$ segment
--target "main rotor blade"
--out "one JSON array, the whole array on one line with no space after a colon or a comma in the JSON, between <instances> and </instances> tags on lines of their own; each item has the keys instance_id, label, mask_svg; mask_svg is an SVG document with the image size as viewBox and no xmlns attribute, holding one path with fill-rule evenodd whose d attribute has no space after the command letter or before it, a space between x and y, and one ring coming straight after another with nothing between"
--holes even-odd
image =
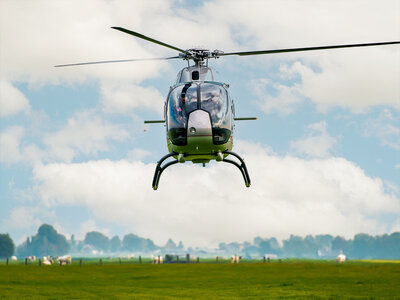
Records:
<instances>
[{"instance_id":1,"label":"main rotor blade","mask_svg":"<svg viewBox=\"0 0 400 300\"><path fill-rule=\"evenodd\" d=\"M157 44L162 46L170 48L183 53L189 54L187 51L179 48L162 42L146 36L136 32L120 27L112 27L110 28L115 29L123 32L140 38Z\"/></svg>"},{"instance_id":2,"label":"main rotor blade","mask_svg":"<svg viewBox=\"0 0 400 300\"><path fill-rule=\"evenodd\" d=\"M117 60L102 61L92 62L77 63L69 64L57 65L53 67L64 67L71 66L88 65L97 64L114 63L125 62L142 61L146 61L163 60L167 60L181 58L178 56L173 56L175 57L159 58L154 58L136 59Z\"/></svg>"},{"instance_id":3,"label":"main rotor blade","mask_svg":"<svg viewBox=\"0 0 400 300\"><path fill-rule=\"evenodd\" d=\"M355 44L339 45L325 46L309 47L301 48L294 48L282 49L270 50L252 51L236 52L226 53L222 53L217 56L220 56L236 55L243 56L253 55L270 54L278 53L295 52L307 51L320 50L332 49L343 48L359 47L372 46L387 45L396 44L400 44L400 41L393 41L391 42L383 42L373 43Z\"/></svg>"}]
</instances>

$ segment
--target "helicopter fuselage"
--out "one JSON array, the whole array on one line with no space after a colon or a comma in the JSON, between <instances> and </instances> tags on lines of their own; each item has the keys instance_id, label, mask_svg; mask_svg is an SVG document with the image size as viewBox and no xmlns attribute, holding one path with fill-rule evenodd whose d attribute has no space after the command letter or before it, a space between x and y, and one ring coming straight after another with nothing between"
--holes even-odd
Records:
<instances>
[{"instance_id":1,"label":"helicopter fuselage","mask_svg":"<svg viewBox=\"0 0 400 300\"><path fill-rule=\"evenodd\" d=\"M212 160L220 161L229 154L222 152L232 150L234 123L234 105L228 91L229 85L214 81L212 70L205 66L198 65L185 68L178 73L176 84L171 87L165 103L165 114L168 149L170 153L175 153L174 157L180 162L191 161L194 163L207 163Z\"/></svg>"}]
</instances>

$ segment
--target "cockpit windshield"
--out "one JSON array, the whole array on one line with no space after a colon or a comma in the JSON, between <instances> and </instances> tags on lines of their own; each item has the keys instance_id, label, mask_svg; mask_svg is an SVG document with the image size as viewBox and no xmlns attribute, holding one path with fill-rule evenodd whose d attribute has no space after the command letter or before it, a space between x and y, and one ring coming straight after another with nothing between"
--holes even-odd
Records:
<instances>
[{"instance_id":1,"label":"cockpit windshield","mask_svg":"<svg viewBox=\"0 0 400 300\"><path fill-rule=\"evenodd\" d=\"M225 117L228 112L228 101L227 94L225 90L222 86L214 84L205 83L201 85L201 109L202 109L210 113L211 118L213 127L219 127L223 126L226 121Z\"/></svg>"},{"instance_id":2,"label":"cockpit windshield","mask_svg":"<svg viewBox=\"0 0 400 300\"><path fill-rule=\"evenodd\" d=\"M213 140L214 144L222 144L227 142L230 136L232 128L231 129L232 116L230 113L230 107L228 94L223 86L218 84L212 83L204 83L200 85L201 95L201 109L207 111L210 115L212 123Z\"/></svg>"},{"instance_id":3,"label":"cockpit windshield","mask_svg":"<svg viewBox=\"0 0 400 300\"><path fill-rule=\"evenodd\" d=\"M181 127L186 125L187 119L189 113L194 110L198 109L197 92L197 85L188 83L184 85L179 86L173 90L170 94L168 103L169 107L168 111L169 113L169 127Z\"/></svg>"},{"instance_id":4,"label":"cockpit windshield","mask_svg":"<svg viewBox=\"0 0 400 300\"><path fill-rule=\"evenodd\" d=\"M201 83L189 83L177 86L170 92L167 109L167 128L170 139L176 145L185 145L187 137L187 129L188 119L192 111L199 109L209 113L211 122L214 144L221 144L226 143L230 136L232 128L232 116L230 108L230 103L228 94L226 90L221 84L210 82L205 82ZM200 94L200 99L197 98Z\"/></svg>"}]
</instances>

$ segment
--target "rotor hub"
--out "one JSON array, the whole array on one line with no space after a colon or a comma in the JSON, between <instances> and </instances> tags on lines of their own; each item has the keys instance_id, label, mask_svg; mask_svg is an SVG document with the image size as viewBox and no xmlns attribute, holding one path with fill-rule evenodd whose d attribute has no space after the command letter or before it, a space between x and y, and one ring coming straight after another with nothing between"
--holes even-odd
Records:
<instances>
[{"instance_id":1,"label":"rotor hub","mask_svg":"<svg viewBox=\"0 0 400 300\"><path fill-rule=\"evenodd\" d=\"M209 49L195 48L191 48L193 49L188 49L183 53L179 53L179 57L185 60L192 60L196 62L202 62L210 58L219 58L221 54L225 53L224 52L219 50L210 51Z\"/></svg>"}]
</instances>

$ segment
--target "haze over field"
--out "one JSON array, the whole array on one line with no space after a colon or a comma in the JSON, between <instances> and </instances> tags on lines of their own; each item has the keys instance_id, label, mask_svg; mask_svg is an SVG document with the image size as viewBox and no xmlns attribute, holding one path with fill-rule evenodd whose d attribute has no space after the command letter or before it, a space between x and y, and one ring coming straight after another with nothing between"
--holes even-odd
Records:
<instances>
[{"instance_id":1,"label":"haze over field","mask_svg":"<svg viewBox=\"0 0 400 300\"><path fill-rule=\"evenodd\" d=\"M218 72L218 79L230 84L230 91L235 101L237 117L257 116L259 121L237 122L233 150L245 158L253 185L245 189L239 171L232 166L212 163L206 168L190 164L174 166L164 172L157 192L150 188L156 161L167 152L164 127L160 125L144 125L142 120L162 118L163 102L178 71L185 66L185 62L141 62L53 69L56 64L103 60L173 56L176 52L113 30L111 26L125 27L184 49L199 46L226 52L400 40L400 1L234 1L230 0L202 1L166 0L140 1L56 1L0 0L0 232L9 233L17 243L34 234L41 223L51 223L61 233L83 239L86 232L96 230L109 236L133 233L150 238L161 246L170 238L190 246L215 246L222 242L251 240L256 236L286 239L291 235L324 234L339 235L349 238L362 231L374 235L400 231L400 84L400 45L246 57L228 57L209 62Z\"/></svg>"}]
</instances>

